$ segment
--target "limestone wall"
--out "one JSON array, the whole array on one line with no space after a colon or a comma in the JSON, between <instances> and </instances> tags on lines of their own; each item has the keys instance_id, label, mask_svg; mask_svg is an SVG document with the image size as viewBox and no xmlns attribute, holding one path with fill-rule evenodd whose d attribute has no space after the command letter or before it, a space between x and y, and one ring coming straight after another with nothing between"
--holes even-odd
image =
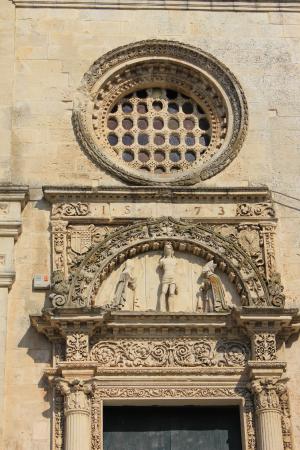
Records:
<instances>
[{"instance_id":1,"label":"limestone wall","mask_svg":"<svg viewBox=\"0 0 300 450\"><path fill-rule=\"evenodd\" d=\"M32 291L32 274L50 272L49 207L42 199L41 185L121 185L122 182L95 166L80 149L75 139L71 123L72 101L83 74L98 57L115 47L139 40L157 38L177 40L197 46L212 54L228 66L240 82L245 92L249 109L249 131L242 149L237 158L221 173L202 184L218 186L268 185L273 192L277 215L279 219L277 244L279 268L286 291L289 306L299 306L300 204L300 95L299 65L300 61L300 13L196 11L158 11L16 8L6 0L2 0L0 14L1 41L0 45L1 91L0 125L1 139L0 155L1 179L19 184L30 184L31 198L23 213L23 232L15 247L17 277L9 296L5 397L6 410L4 450L50 450L51 400L47 396L42 375L51 357L50 344L30 327L29 314L39 313L45 302L45 294ZM300 349L300 342L291 342L286 351L292 394L292 408L296 449L300 447L299 389L300 363L297 354Z\"/></svg>"}]
</instances>

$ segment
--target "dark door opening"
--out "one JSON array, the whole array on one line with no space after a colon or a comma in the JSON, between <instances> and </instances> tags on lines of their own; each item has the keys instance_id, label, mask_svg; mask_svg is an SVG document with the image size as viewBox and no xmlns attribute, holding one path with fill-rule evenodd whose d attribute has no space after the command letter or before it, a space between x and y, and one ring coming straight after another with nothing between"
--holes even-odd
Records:
<instances>
[{"instance_id":1,"label":"dark door opening","mask_svg":"<svg viewBox=\"0 0 300 450\"><path fill-rule=\"evenodd\" d=\"M140 406L113 406L104 408L104 450L242 450L239 407L209 407L187 406L180 407Z\"/></svg>"}]
</instances>

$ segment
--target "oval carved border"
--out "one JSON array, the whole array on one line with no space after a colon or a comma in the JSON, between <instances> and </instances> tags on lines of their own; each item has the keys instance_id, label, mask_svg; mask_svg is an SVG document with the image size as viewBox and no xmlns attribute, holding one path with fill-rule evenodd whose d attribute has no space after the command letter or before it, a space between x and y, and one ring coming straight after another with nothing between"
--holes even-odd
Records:
<instances>
[{"instance_id":1,"label":"oval carved border","mask_svg":"<svg viewBox=\"0 0 300 450\"><path fill-rule=\"evenodd\" d=\"M100 165L117 176L130 183L146 185L153 184L166 185L190 185L209 178L223 170L237 155L246 136L248 120L248 112L246 100L240 84L228 68L211 55L195 47L177 42L160 40L148 40L134 43L112 50L98 59L84 76L75 100L72 118L73 126L76 137L80 145L96 164ZM179 67L186 67L200 79L207 79L219 94L227 106L229 120L231 124L230 131L224 142L211 159L195 169L190 169L169 177L168 179L161 177L154 178L148 175L129 168L110 157L106 149L101 146L94 135L92 123L92 106L101 90L106 96L111 90L115 99L123 93L124 74L129 71L135 66L148 63L152 61L167 65L171 62ZM191 89L187 81L187 91Z\"/></svg>"}]
</instances>

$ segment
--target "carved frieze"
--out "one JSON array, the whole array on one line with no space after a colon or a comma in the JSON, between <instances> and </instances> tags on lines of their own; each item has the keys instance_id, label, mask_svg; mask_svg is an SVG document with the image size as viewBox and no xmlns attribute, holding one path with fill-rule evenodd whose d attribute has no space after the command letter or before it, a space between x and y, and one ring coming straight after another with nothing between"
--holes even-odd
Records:
<instances>
[{"instance_id":1,"label":"carved frieze","mask_svg":"<svg viewBox=\"0 0 300 450\"><path fill-rule=\"evenodd\" d=\"M100 367L202 367L244 367L247 361L250 357L250 349L247 343L239 341L229 341L223 340L215 341L211 339L178 339L177 338L164 340L126 339L117 340L101 341L97 343L92 347L90 355L91 360L99 362Z\"/></svg>"}]
</instances>

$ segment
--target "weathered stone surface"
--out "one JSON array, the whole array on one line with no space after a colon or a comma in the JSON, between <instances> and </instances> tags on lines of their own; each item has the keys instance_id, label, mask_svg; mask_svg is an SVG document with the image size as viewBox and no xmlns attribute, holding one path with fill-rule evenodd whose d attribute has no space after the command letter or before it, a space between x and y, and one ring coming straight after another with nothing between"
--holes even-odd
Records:
<instances>
[{"instance_id":1,"label":"weathered stone surface","mask_svg":"<svg viewBox=\"0 0 300 450\"><path fill-rule=\"evenodd\" d=\"M0 400L4 391L4 415L0 429L4 430L0 447L6 450L48 450L50 445L51 391L47 393L44 371L52 365L52 344L30 326L29 315L39 315L44 307L52 306L46 292L32 290L32 276L37 273L49 275L56 263L65 270L78 263L86 248L73 241L65 254L53 251L50 231L50 220L67 221L66 217L52 217L49 201L42 198L42 185L106 187L125 186L124 182L94 164L82 151L75 138L71 121L74 97L84 74L94 62L106 52L134 41L159 38L180 41L210 53L229 68L241 85L247 101L249 117L248 132L238 156L222 171L208 180L199 183L198 187L260 186L267 185L272 193L276 218L263 217L263 221L275 225L276 271L280 272L286 300L286 307L299 307L300 227L300 159L299 128L300 120L299 33L300 13L269 11L223 11L94 9L17 8L7 0L1 0L0 15L0 136L0 181L30 186L31 196L21 215L20 201L0 199L0 272L1 276L0 299L0 341L7 343L0 350ZM232 203L222 198L190 201L185 212L185 202L167 198L137 202L128 194L113 201L101 198L91 202L91 214L69 222L67 226L79 227L93 225L109 227L128 225L148 217L171 216L179 219L183 217L196 221L200 218L219 226L222 220L228 226L237 225L237 217L245 223L260 224L260 217L248 215L236 216ZM298 356L300 344L296 334L277 350L280 358L286 361L291 405L291 418L295 450L300 446L299 391L300 362ZM190 287L195 305L198 291L197 276L191 267L200 263L197 255L186 257L179 279L184 284L185 275L194 280ZM135 259L154 272L144 279L155 279L155 289L159 289L159 273L155 273L161 249L153 250L153 261L149 263L149 253ZM226 288L226 298L230 304L239 305L239 296L219 266L218 273ZM114 287L122 271L121 266L103 281L105 297L113 296ZM9 220L22 222L22 233L16 243L3 224ZM173 393L151 390L144 392L145 398L170 397ZM230 239L237 243L240 229L227 229ZM258 263L261 256L262 246L248 256ZM235 396L224 389L220 394L216 389L213 396ZM173 391L174 398L188 397L188 393ZM289 432L285 430L284 448L289 449ZM98 305L109 303L109 299L97 297ZM93 231L91 245L101 238ZM289 411L283 410L282 416L287 424ZM119 393L128 399L132 395L124 390ZM68 240L76 230L67 228ZM179 304L184 301L182 291L178 296ZM202 393L194 391L191 395L200 398ZM70 203L80 202L75 194ZM273 355L268 364L274 368ZM14 284L8 289L13 280L13 271L16 275ZM275 257L270 254L269 265ZM143 289L150 295L148 286ZM143 292L140 282L138 292ZM109 397L110 392L101 392ZM53 255L59 256L52 262Z\"/></svg>"}]
</instances>

